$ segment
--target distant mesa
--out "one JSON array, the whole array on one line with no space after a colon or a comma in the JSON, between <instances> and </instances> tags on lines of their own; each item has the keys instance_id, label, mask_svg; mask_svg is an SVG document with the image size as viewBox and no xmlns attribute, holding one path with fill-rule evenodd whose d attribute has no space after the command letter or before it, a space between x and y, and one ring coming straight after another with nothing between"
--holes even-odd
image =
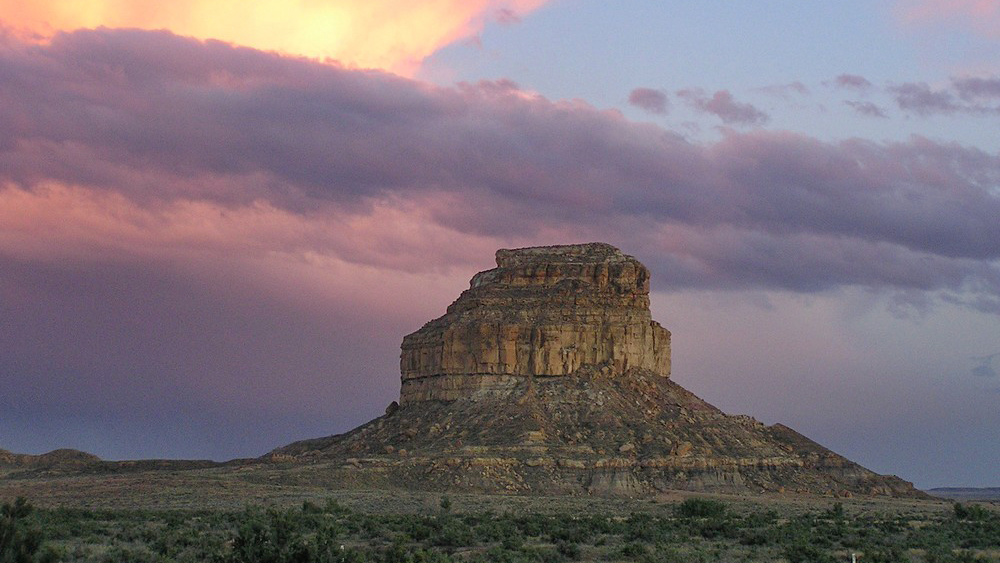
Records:
<instances>
[{"instance_id":1,"label":"distant mesa","mask_svg":"<svg viewBox=\"0 0 1000 563\"><path fill-rule=\"evenodd\" d=\"M955 500L966 501L1000 502L1000 487L969 488L957 487L943 487L931 489L927 492L937 497Z\"/></svg>"},{"instance_id":2,"label":"distant mesa","mask_svg":"<svg viewBox=\"0 0 1000 563\"><path fill-rule=\"evenodd\" d=\"M345 434L292 443L261 458L289 470L283 480L338 487L391 488L525 494L602 494L636 496L674 489L713 492L770 492L917 497L927 496L896 476L881 476L823 447L783 425L767 426L747 416L729 416L670 380L670 333L651 318L649 307L649 270L638 261L606 243L498 250L496 268L474 275L469 286L443 315L402 339L400 401L386 409L386 414Z\"/></svg>"}]
</instances>

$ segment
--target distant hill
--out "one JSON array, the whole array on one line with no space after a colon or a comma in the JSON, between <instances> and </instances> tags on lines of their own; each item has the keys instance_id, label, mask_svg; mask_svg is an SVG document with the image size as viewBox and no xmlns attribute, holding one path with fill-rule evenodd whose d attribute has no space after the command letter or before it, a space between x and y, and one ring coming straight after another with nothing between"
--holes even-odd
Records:
<instances>
[{"instance_id":1,"label":"distant hill","mask_svg":"<svg viewBox=\"0 0 1000 563\"><path fill-rule=\"evenodd\" d=\"M71 449L58 449L41 455L23 454L17 454L0 448L0 468L10 469L33 468L49 468L53 467L68 468L78 468L103 461L98 456L82 451Z\"/></svg>"},{"instance_id":2,"label":"distant hill","mask_svg":"<svg viewBox=\"0 0 1000 563\"><path fill-rule=\"evenodd\" d=\"M1000 501L1000 487L976 488L946 487L930 489L925 492L937 497L956 500L962 500L969 501L973 500L986 501Z\"/></svg>"},{"instance_id":3,"label":"distant hill","mask_svg":"<svg viewBox=\"0 0 1000 563\"><path fill-rule=\"evenodd\" d=\"M39 455L14 453L0 448L0 478L31 478L54 475L69 474L121 473L157 470L185 470L218 467L242 463L247 460L234 460L222 463L206 460L175 460L151 459L120 461L106 461L93 454L73 449L59 449Z\"/></svg>"}]
</instances>

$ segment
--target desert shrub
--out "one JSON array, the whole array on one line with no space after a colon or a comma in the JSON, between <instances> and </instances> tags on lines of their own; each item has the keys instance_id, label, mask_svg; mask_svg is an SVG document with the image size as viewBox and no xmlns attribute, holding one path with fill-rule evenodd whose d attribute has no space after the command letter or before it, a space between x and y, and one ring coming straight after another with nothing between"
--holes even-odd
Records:
<instances>
[{"instance_id":1,"label":"desert shrub","mask_svg":"<svg viewBox=\"0 0 1000 563\"><path fill-rule=\"evenodd\" d=\"M735 537L739 536L739 528L732 522L723 518L707 518L697 522L691 529L692 533L706 539L713 539Z\"/></svg>"},{"instance_id":2,"label":"desert shrub","mask_svg":"<svg viewBox=\"0 0 1000 563\"><path fill-rule=\"evenodd\" d=\"M653 517L646 513L633 513L624 521L624 529L622 535L625 541L634 542L650 542L655 540L656 536L656 528Z\"/></svg>"},{"instance_id":3,"label":"desert shrub","mask_svg":"<svg viewBox=\"0 0 1000 563\"><path fill-rule=\"evenodd\" d=\"M783 556L791 563L834 563L836 560L830 555L816 546L805 542L800 541L785 546L782 552Z\"/></svg>"},{"instance_id":4,"label":"desert shrub","mask_svg":"<svg viewBox=\"0 0 1000 563\"><path fill-rule=\"evenodd\" d=\"M956 502L953 506L954 517L960 520L981 521L988 520L993 515L989 510L982 506L977 504L964 504Z\"/></svg>"},{"instance_id":5,"label":"desert shrub","mask_svg":"<svg viewBox=\"0 0 1000 563\"><path fill-rule=\"evenodd\" d=\"M288 511L281 511L272 508L263 512L250 510L232 540L231 548L224 560L228 563L294 563L310 561L310 553L300 531Z\"/></svg>"},{"instance_id":6,"label":"desert shrub","mask_svg":"<svg viewBox=\"0 0 1000 563\"><path fill-rule=\"evenodd\" d=\"M910 559L901 547L896 545L892 545L866 549L864 551L864 559L865 563L909 563Z\"/></svg>"},{"instance_id":7,"label":"desert shrub","mask_svg":"<svg viewBox=\"0 0 1000 563\"><path fill-rule=\"evenodd\" d=\"M375 516L369 515L364 515L358 523L358 527L361 534L367 539L374 539L386 536L385 520Z\"/></svg>"},{"instance_id":8,"label":"desert shrub","mask_svg":"<svg viewBox=\"0 0 1000 563\"><path fill-rule=\"evenodd\" d=\"M619 556L630 558L634 558L644 556L646 555L648 550L645 544L636 542L632 542L622 545L617 552Z\"/></svg>"},{"instance_id":9,"label":"desert shrub","mask_svg":"<svg viewBox=\"0 0 1000 563\"><path fill-rule=\"evenodd\" d=\"M471 559L474 563L532 563L541 561L540 556L530 550L519 549L515 550L508 550L501 547L494 547L487 550L486 552Z\"/></svg>"},{"instance_id":10,"label":"desert shrub","mask_svg":"<svg viewBox=\"0 0 1000 563\"><path fill-rule=\"evenodd\" d=\"M450 517L440 519L441 527L428 539L432 545L444 547L460 547L471 545L475 539L475 534L470 526L464 521L458 518Z\"/></svg>"},{"instance_id":11,"label":"desert shrub","mask_svg":"<svg viewBox=\"0 0 1000 563\"><path fill-rule=\"evenodd\" d=\"M439 506L442 512L447 513L451 511L453 505L451 499L447 496L442 496L439 503Z\"/></svg>"},{"instance_id":12,"label":"desert shrub","mask_svg":"<svg viewBox=\"0 0 1000 563\"><path fill-rule=\"evenodd\" d=\"M118 545L114 545L104 553L101 559L102 563L155 563L159 560L157 556L148 550L143 548L135 548Z\"/></svg>"},{"instance_id":13,"label":"desert shrub","mask_svg":"<svg viewBox=\"0 0 1000 563\"><path fill-rule=\"evenodd\" d=\"M556 545L556 549L559 554L565 558L571 560L576 560L580 558L581 552L580 546L576 543L567 541L559 541Z\"/></svg>"},{"instance_id":14,"label":"desert shrub","mask_svg":"<svg viewBox=\"0 0 1000 563\"><path fill-rule=\"evenodd\" d=\"M429 522L424 518L415 516L411 516L401 520L399 528L410 538L415 541L426 541L435 534L440 527L436 522Z\"/></svg>"},{"instance_id":15,"label":"desert shrub","mask_svg":"<svg viewBox=\"0 0 1000 563\"><path fill-rule=\"evenodd\" d=\"M661 546L657 546L652 552L645 555L640 559L641 563L690 563L693 559L683 554L676 549Z\"/></svg>"},{"instance_id":16,"label":"desert shrub","mask_svg":"<svg viewBox=\"0 0 1000 563\"><path fill-rule=\"evenodd\" d=\"M718 518L724 516L727 511L727 507L723 502L711 499L695 497L691 497L680 503L675 509L675 514L680 517L685 518Z\"/></svg>"},{"instance_id":17,"label":"desert shrub","mask_svg":"<svg viewBox=\"0 0 1000 563\"><path fill-rule=\"evenodd\" d=\"M0 509L0 563L33 563L40 552L43 539L41 531L27 521L34 508L22 497L18 497L13 504L5 503Z\"/></svg>"},{"instance_id":18,"label":"desert shrub","mask_svg":"<svg viewBox=\"0 0 1000 563\"><path fill-rule=\"evenodd\" d=\"M986 563L986 558L981 555L975 554L967 550L961 550L955 551L938 547L927 550L924 558L927 563Z\"/></svg>"},{"instance_id":19,"label":"desert shrub","mask_svg":"<svg viewBox=\"0 0 1000 563\"><path fill-rule=\"evenodd\" d=\"M521 548L518 558L514 560L519 562L548 563L561 563L566 561L566 557L560 553L557 549L546 547L526 546Z\"/></svg>"},{"instance_id":20,"label":"desert shrub","mask_svg":"<svg viewBox=\"0 0 1000 563\"><path fill-rule=\"evenodd\" d=\"M587 522L582 522L571 518L565 519L550 528L547 534L550 540L555 543L559 542L582 543L593 537L590 527Z\"/></svg>"}]
</instances>

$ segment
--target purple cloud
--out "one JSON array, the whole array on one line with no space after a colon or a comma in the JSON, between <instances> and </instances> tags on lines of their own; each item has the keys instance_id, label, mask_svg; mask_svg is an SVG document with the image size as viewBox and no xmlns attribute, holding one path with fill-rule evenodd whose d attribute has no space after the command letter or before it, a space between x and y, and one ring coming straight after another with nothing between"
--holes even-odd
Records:
<instances>
[{"instance_id":1,"label":"purple cloud","mask_svg":"<svg viewBox=\"0 0 1000 563\"><path fill-rule=\"evenodd\" d=\"M710 99L701 89L687 89L678 91L677 95L687 101L690 106L701 112L717 116L725 123L731 125L744 125L749 126L765 124L769 119L768 115L749 104L737 102L728 90L716 91Z\"/></svg>"},{"instance_id":2,"label":"purple cloud","mask_svg":"<svg viewBox=\"0 0 1000 563\"><path fill-rule=\"evenodd\" d=\"M521 17L513 10L509 8L501 8L495 11L494 18L496 22L502 25L513 25L521 22Z\"/></svg>"},{"instance_id":3,"label":"purple cloud","mask_svg":"<svg viewBox=\"0 0 1000 563\"><path fill-rule=\"evenodd\" d=\"M906 83L889 89L895 96L896 102L901 109L913 111L919 115L944 114L951 114L961 110L960 106L956 103L953 95L949 92L938 90L933 90L925 83Z\"/></svg>"},{"instance_id":4,"label":"purple cloud","mask_svg":"<svg viewBox=\"0 0 1000 563\"><path fill-rule=\"evenodd\" d=\"M853 108L858 114L870 117L886 118L888 117L880 107L873 103L865 101L845 101L845 104Z\"/></svg>"},{"instance_id":5,"label":"purple cloud","mask_svg":"<svg viewBox=\"0 0 1000 563\"><path fill-rule=\"evenodd\" d=\"M714 240L722 226L770 236L802 235L802 245L844 243L883 245L897 256L939 259L965 276L937 278L927 271L923 284L906 276L870 276L873 286L960 288L969 279L992 280L988 261L1000 258L1000 203L994 192L1000 173L997 156L918 138L906 143L879 144L854 141L832 144L789 133L732 134L713 146L699 147L652 126L633 124L576 102L550 102L502 81L440 89L375 71L353 71L210 42L202 43L162 33L105 30L64 34L52 46L3 50L0 60L6 74L0 118L9 139L0 155L4 181L40 198L40 186L55 183L113 195L146 212L186 217L224 211L235 225L214 244L238 244L240 229L262 221L254 213L282 216L289 234L270 232L262 239L281 240L289 250L320 250L372 264L412 269L388 253L351 251L341 238L317 236L311 222L335 216L344 224L373 213L401 213L467 236L498 238L539 236L545 228L613 235L623 220L642 226L682 228L686 240ZM710 99L688 91L686 97L733 123L764 119L722 90ZM853 272L861 266L844 262L842 279L864 284ZM690 285L714 285L717 272L690 279ZM391 234L383 248L404 243L404 235ZM369 240L385 227L372 224ZM792 280L787 287L809 286Z\"/></svg>"},{"instance_id":6,"label":"purple cloud","mask_svg":"<svg viewBox=\"0 0 1000 563\"><path fill-rule=\"evenodd\" d=\"M850 74L843 74L836 76L832 83L836 87L863 91L871 89L873 86L871 82L862 76Z\"/></svg>"},{"instance_id":7,"label":"purple cloud","mask_svg":"<svg viewBox=\"0 0 1000 563\"><path fill-rule=\"evenodd\" d=\"M1000 78L967 77L967 78L952 79L953 86L960 98L969 101L977 100L1000 99Z\"/></svg>"},{"instance_id":8,"label":"purple cloud","mask_svg":"<svg viewBox=\"0 0 1000 563\"><path fill-rule=\"evenodd\" d=\"M958 113L979 114L1000 113L1000 105L989 105L1000 100L1000 79L966 78L962 79L952 79L947 87L933 89L925 83L906 83L890 88L890 92L894 94L898 105L902 109L911 111L923 116L939 114L948 115Z\"/></svg>"},{"instance_id":9,"label":"purple cloud","mask_svg":"<svg viewBox=\"0 0 1000 563\"><path fill-rule=\"evenodd\" d=\"M628 103L649 113L662 115L667 113L668 107L668 99L666 94L662 91L641 87L632 90L629 95Z\"/></svg>"},{"instance_id":10,"label":"purple cloud","mask_svg":"<svg viewBox=\"0 0 1000 563\"><path fill-rule=\"evenodd\" d=\"M760 91L776 96L784 98L788 98L790 94L807 95L810 93L809 89L806 85L799 81L794 81L790 83L773 85L760 88Z\"/></svg>"}]
</instances>

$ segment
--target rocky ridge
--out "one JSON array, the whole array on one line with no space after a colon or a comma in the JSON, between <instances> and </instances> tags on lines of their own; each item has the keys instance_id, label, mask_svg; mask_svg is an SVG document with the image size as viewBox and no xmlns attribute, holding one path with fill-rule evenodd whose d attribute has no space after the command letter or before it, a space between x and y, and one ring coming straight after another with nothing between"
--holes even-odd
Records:
<instances>
[{"instance_id":1,"label":"rocky ridge","mask_svg":"<svg viewBox=\"0 0 1000 563\"><path fill-rule=\"evenodd\" d=\"M901 479L873 473L782 425L767 426L747 416L729 416L670 380L670 333L650 318L648 269L610 245L597 243L497 251L497 268L477 274L444 315L404 338L401 356L401 396L381 417L345 434L297 442L271 452L261 460L286 466L284 479L338 487L374 487L544 494L602 494L638 496L671 489L722 492L791 492L842 495L926 496Z\"/></svg>"}]
</instances>

